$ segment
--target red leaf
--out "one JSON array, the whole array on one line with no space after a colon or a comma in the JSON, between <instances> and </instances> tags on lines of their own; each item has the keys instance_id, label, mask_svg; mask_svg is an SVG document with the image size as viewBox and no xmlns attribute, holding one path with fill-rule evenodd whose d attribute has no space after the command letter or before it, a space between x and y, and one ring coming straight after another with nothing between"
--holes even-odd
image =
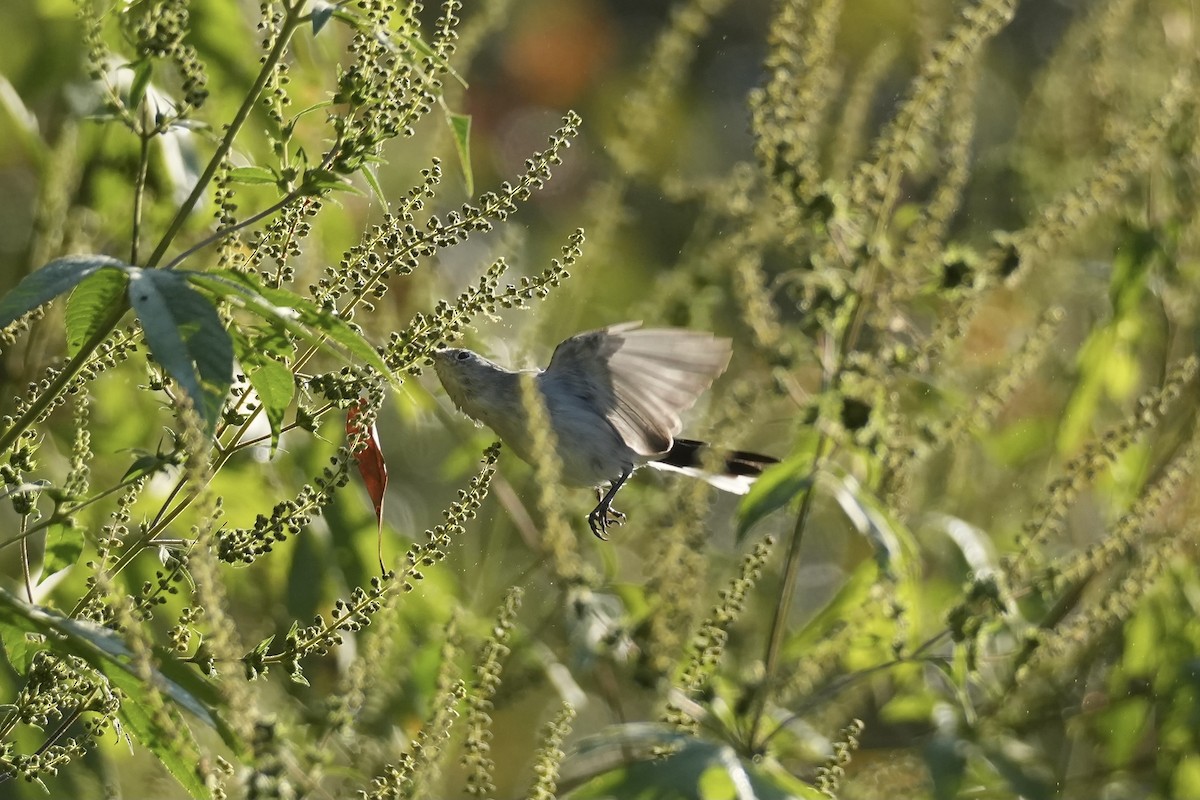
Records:
<instances>
[{"instance_id":1,"label":"red leaf","mask_svg":"<svg viewBox=\"0 0 1200 800\"><path fill-rule=\"evenodd\" d=\"M383 506L388 477L386 464L381 447L376 424L372 422L369 431L369 435L364 446L354 454L357 465L374 507L377 520L379 542L378 546L381 571L385 572L382 555ZM347 436L351 437L359 433L361 427L355 422L364 401L360 401L359 406L353 406L348 411L346 425Z\"/></svg>"}]
</instances>

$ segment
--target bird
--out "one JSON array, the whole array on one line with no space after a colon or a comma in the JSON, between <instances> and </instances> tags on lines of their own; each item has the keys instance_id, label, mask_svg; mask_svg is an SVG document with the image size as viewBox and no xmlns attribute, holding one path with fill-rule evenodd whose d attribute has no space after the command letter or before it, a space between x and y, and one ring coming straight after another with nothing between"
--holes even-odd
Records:
<instances>
[{"instance_id":1,"label":"bird","mask_svg":"<svg viewBox=\"0 0 1200 800\"><path fill-rule=\"evenodd\" d=\"M725 491L744 494L757 476L777 458L740 450L722 452L723 468L719 474L707 471L706 442L678 437L683 427L681 416L728 366L732 353L731 341L709 333L679 328L641 328L641 322L626 322L580 333L558 344L546 368L514 372L466 348L444 347L430 353L435 371L453 405L478 424L488 425L519 458L533 465L535 458L529 413L522 396L521 379L531 377L541 396L561 466L561 482L570 486L608 487L588 517L589 528L598 539L607 540L609 525L622 524L626 516L612 507L613 498L640 465L675 471L701 478Z\"/></svg>"}]
</instances>

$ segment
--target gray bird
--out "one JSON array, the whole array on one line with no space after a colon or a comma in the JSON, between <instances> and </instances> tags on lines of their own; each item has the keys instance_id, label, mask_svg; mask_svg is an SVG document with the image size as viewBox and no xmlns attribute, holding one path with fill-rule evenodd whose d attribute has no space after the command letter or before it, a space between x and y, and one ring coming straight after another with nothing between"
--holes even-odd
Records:
<instances>
[{"instance_id":1,"label":"gray bird","mask_svg":"<svg viewBox=\"0 0 1200 800\"><path fill-rule=\"evenodd\" d=\"M611 507L614 496L637 468L644 464L699 477L726 491L744 494L755 477L777 459L737 450L723 454L725 471L719 475L702 470L704 442L675 438L682 428L681 416L727 367L731 354L731 341L705 333L679 329L641 329L638 321L577 334L558 345L547 368L529 371L542 395L562 469L561 480L568 485L598 487L611 485L587 519L594 535L606 540L608 525L621 522L625 516ZM510 371L465 348L444 348L431 354L438 377L456 407L477 422L489 426L522 460L533 463L529 416L521 397L521 372Z\"/></svg>"}]
</instances>

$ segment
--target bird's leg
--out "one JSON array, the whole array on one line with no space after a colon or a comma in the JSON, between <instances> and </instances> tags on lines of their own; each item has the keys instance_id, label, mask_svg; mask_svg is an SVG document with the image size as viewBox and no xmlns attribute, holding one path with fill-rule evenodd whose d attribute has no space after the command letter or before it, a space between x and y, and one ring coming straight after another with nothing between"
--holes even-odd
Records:
<instances>
[{"instance_id":1,"label":"bird's leg","mask_svg":"<svg viewBox=\"0 0 1200 800\"><path fill-rule=\"evenodd\" d=\"M620 524L624 521L625 515L611 508L612 501L619 490L632 474L632 467L628 467L622 473L620 477L615 480L588 517L589 526L595 536L602 540L608 540L607 529L609 524Z\"/></svg>"},{"instance_id":2,"label":"bird's leg","mask_svg":"<svg viewBox=\"0 0 1200 800\"><path fill-rule=\"evenodd\" d=\"M607 510L607 516L608 524L612 524L623 525L626 518L625 514L614 508L610 504ZM597 486L596 494L598 502L604 500L605 492L603 488Z\"/></svg>"}]
</instances>

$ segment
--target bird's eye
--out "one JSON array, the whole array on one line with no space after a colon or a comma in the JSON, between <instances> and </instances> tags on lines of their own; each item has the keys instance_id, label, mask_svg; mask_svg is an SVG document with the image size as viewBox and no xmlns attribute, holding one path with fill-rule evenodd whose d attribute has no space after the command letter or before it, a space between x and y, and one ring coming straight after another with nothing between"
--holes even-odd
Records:
<instances>
[{"instance_id":1,"label":"bird's eye","mask_svg":"<svg viewBox=\"0 0 1200 800\"><path fill-rule=\"evenodd\" d=\"M460 361L464 361L469 359L470 355L467 351L461 351L456 354L456 359Z\"/></svg>"}]
</instances>

